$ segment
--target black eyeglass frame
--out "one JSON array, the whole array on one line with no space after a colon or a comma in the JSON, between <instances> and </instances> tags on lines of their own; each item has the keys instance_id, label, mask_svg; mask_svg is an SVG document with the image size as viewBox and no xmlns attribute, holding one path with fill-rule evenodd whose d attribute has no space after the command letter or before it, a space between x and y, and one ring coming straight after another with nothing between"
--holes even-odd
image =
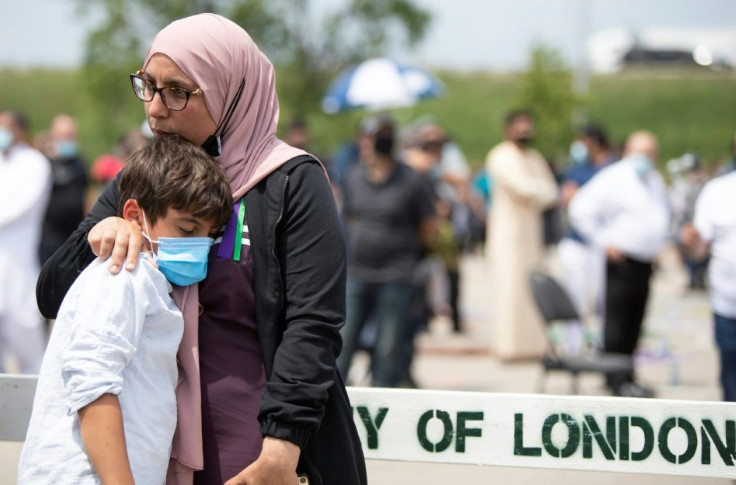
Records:
<instances>
[{"instance_id":1,"label":"black eyeglass frame","mask_svg":"<svg viewBox=\"0 0 736 485\"><path fill-rule=\"evenodd\" d=\"M181 111L185 109L191 96L199 96L204 94L201 88L191 91L187 89L179 87L172 87L168 86L162 87L158 87L146 79L141 76L140 72L130 74L130 79L132 88L137 98L144 102L152 102L157 92L158 93L164 105L169 109L176 111ZM180 108L171 107L167 102L164 92L172 89L176 89L186 93L186 99L183 106ZM138 90L136 88L136 80L139 80L151 87L152 94L149 99L146 99L140 95Z\"/></svg>"}]
</instances>

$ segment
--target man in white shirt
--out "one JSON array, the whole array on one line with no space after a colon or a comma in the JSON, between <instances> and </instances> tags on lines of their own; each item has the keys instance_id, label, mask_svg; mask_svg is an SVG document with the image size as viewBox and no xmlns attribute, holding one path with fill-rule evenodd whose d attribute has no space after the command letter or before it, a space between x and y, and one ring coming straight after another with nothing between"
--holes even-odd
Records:
<instances>
[{"instance_id":1,"label":"man in white shirt","mask_svg":"<svg viewBox=\"0 0 736 485\"><path fill-rule=\"evenodd\" d=\"M652 263L666 243L669 215L664 182L654 166L658 156L658 141L650 132L640 131L632 134L627 140L623 158L620 162L604 168L576 193L570 204L569 215L571 224L587 241L604 251L606 260L604 351L633 355L640 335L648 297ZM615 395L634 397L652 397L654 392L635 383L633 373L607 374L607 384Z\"/></svg>"},{"instance_id":2,"label":"man in white shirt","mask_svg":"<svg viewBox=\"0 0 736 485\"><path fill-rule=\"evenodd\" d=\"M37 308L34 297L36 280L39 272L38 249L42 224L51 187L51 171L49 163L43 155L28 145L28 120L22 113L7 111L0 113L0 372L4 371L4 351L14 354L21 373L37 373L40 367L45 344L43 320Z\"/></svg>"},{"instance_id":3,"label":"man in white shirt","mask_svg":"<svg viewBox=\"0 0 736 485\"><path fill-rule=\"evenodd\" d=\"M707 182L696 202L693 226L684 227L682 233L683 244L699 257L710 251L708 277L711 305L714 316L715 330L715 338L719 351L721 363L721 380L724 401L736 402L736 213L731 209L736 202L736 172L732 172Z\"/></svg>"}]
</instances>

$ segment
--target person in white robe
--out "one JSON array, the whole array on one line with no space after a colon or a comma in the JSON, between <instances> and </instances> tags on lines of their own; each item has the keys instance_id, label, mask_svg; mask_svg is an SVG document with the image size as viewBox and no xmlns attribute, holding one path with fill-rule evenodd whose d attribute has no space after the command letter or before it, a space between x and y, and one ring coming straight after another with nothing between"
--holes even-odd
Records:
<instances>
[{"instance_id":1,"label":"person in white robe","mask_svg":"<svg viewBox=\"0 0 736 485\"><path fill-rule=\"evenodd\" d=\"M45 344L45 334L43 320L35 303L35 285L39 270L38 250L42 225L51 188L51 169L48 161L41 153L28 146L28 121L22 113L7 111L0 113L0 372L5 372L6 353L14 356L20 373L37 373L42 361Z\"/></svg>"},{"instance_id":2,"label":"person in white robe","mask_svg":"<svg viewBox=\"0 0 736 485\"><path fill-rule=\"evenodd\" d=\"M542 214L545 209L555 203L558 197L558 188L549 166L539 152L529 147L535 128L533 116L528 111L518 111L508 114L505 125L505 140L490 151L486 160L486 166L494 185L492 202L488 226L487 251L492 277L492 349L500 359L507 360L528 359L542 357L546 347L545 327L532 296L529 283L529 273L543 262L543 237Z\"/></svg>"}]
</instances>

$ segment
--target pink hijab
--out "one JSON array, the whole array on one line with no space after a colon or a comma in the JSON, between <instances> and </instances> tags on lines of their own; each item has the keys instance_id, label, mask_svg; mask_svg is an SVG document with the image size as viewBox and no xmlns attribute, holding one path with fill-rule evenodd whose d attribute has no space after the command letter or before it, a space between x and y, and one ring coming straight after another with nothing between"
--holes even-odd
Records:
<instances>
[{"instance_id":1,"label":"pink hijab","mask_svg":"<svg viewBox=\"0 0 736 485\"><path fill-rule=\"evenodd\" d=\"M222 152L219 161L225 169L235 200L241 198L246 192L287 161L305 153L282 142L275 135L279 117L279 105L275 89L275 75L273 66L242 28L226 18L213 14L201 14L174 21L157 34L146 56L143 72L154 54L164 54L173 60L181 70L203 90L205 103L210 114L218 125L224 122L243 79L244 87L240 99L222 133ZM203 469L203 452L201 422L201 401L198 344L198 329L199 307L197 285L175 289L174 298L184 315L184 335L178 353L180 375L177 389L178 421L171 452L172 460L167 479L168 484L191 484L193 479L193 471Z\"/></svg>"}]
</instances>

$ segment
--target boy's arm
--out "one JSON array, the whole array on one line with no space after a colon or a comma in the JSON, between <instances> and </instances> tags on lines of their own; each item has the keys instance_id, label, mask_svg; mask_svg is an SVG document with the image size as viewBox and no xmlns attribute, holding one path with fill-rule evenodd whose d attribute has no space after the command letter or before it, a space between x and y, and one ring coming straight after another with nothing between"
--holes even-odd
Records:
<instances>
[{"instance_id":1,"label":"boy's arm","mask_svg":"<svg viewBox=\"0 0 736 485\"><path fill-rule=\"evenodd\" d=\"M81 435L84 448L93 467L103 485L134 485L133 478L127 454L122 414L118 397L112 394L104 394L97 399L78 411Z\"/></svg>"}]
</instances>

